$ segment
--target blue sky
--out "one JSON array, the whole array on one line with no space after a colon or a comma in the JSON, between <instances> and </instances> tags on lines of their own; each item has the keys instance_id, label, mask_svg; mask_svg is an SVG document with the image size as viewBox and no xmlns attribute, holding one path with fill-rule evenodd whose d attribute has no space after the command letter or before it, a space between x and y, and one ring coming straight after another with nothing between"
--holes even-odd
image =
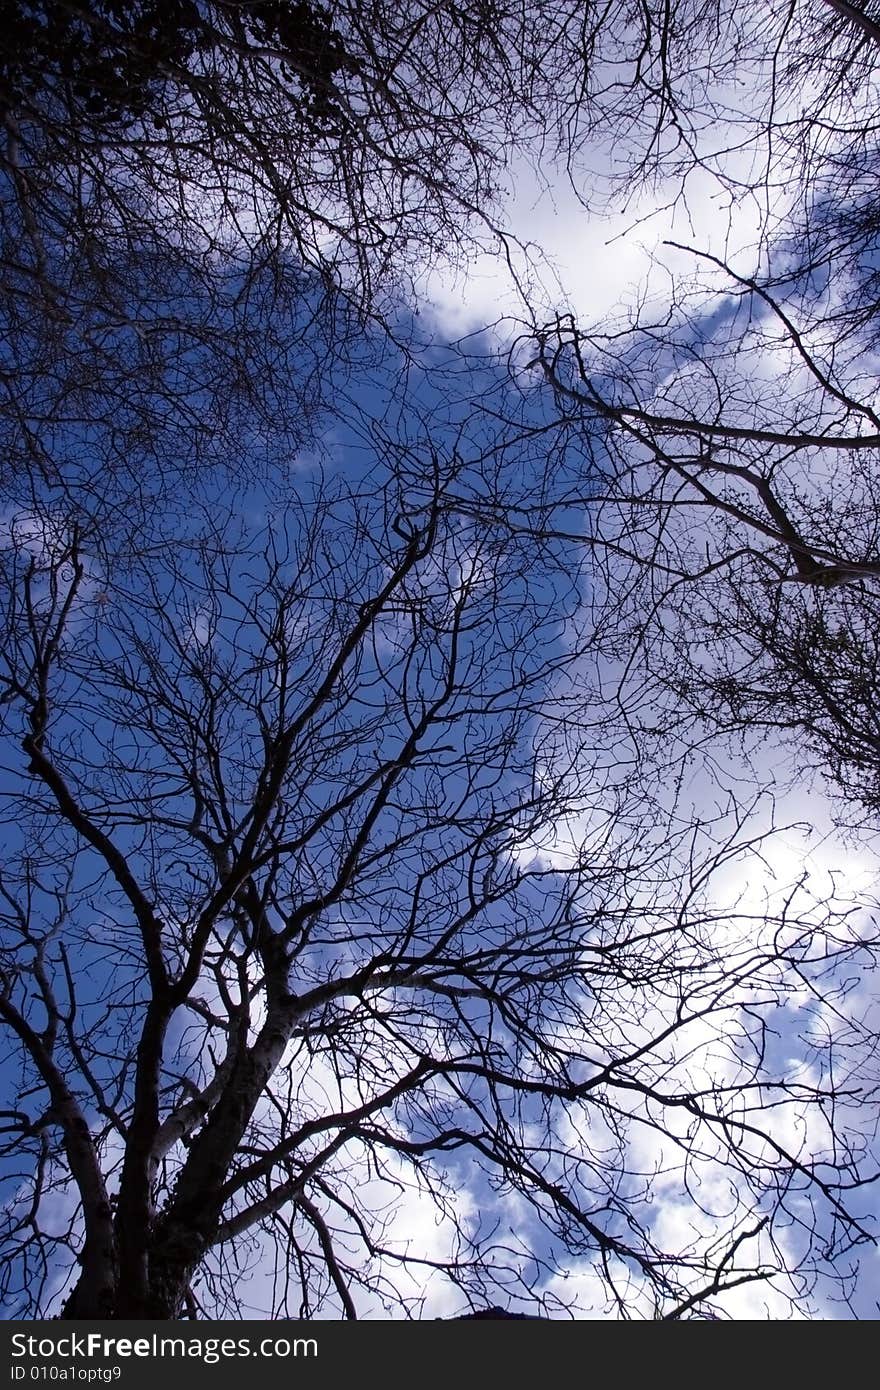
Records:
<instances>
[{"instance_id":1,"label":"blue sky","mask_svg":"<svg viewBox=\"0 0 880 1390\"><path fill-rule=\"evenodd\" d=\"M258 692L262 676L254 660L262 641L255 632L254 621L263 610L262 599L252 606L265 581L265 553L282 558L282 571L292 561L291 582L296 590L296 538L308 532L310 492L320 474L337 500L327 514L322 533L328 559L342 568L325 570L332 587L322 589L321 571L299 571L309 592L304 611L306 623L299 636L296 682L307 689L321 667L323 650L335 622L346 621L340 603L355 609L361 592L371 592L387 556L388 532L375 551L365 541L370 532L361 530L361 548L345 554L345 536L353 508L345 490L351 487L369 497L384 475L365 445L370 433L369 418L362 418L354 429L345 417L335 420L309 450L295 460L292 473L266 495L255 485L236 495L231 535L239 536L242 557L222 569L226 597L212 597L208 583L216 547L212 546L157 566L155 559L117 577L99 571L97 559L91 562L80 607L71 623L76 645L69 655L66 682L76 703L55 735L73 770L79 767L87 800L89 779L118 765L120 778L109 814L118 843L128 849L130 859L148 879L162 885L167 905L184 901L191 888L192 865L176 846L177 830L144 836L142 817L129 818L125 806L148 795L159 795L168 815L186 794L179 777L155 779L150 769L161 770L164 758L156 756L157 737L174 714L176 695L164 711L155 705L149 730L143 720L159 689L144 703L137 691L155 679L142 664L152 654L166 669L181 697L193 686L185 668L187 650L200 660L209 660L212 669L238 671L243 692ZM481 740L480 771L471 789L455 790L461 773L442 774L444 801L465 795L485 817L487 795L498 798L500 805L515 805L520 794L510 765L502 761L497 775L485 753L493 738L503 738L512 709L503 692L507 681L505 651L514 650L519 673L535 681L534 706L523 725L525 766L533 765L534 749L540 749L544 777L559 777L564 796L567 779L572 785L570 805L562 819L524 831L517 852L519 863L533 878L534 890L524 883L521 909L537 922L551 921L557 910L552 902L567 891L565 870L592 846L585 865L587 886L595 877L597 857L604 854L610 863L632 827L643 826L639 853L653 866L641 886L634 868L635 896L622 918L614 896L627 889L625 883L609 888L603 902L613 939L623 932L622 945L644 923L669 921L677 889L657 898L656 886L669 871L683 871L687 860L677 853L670 862L664 858L662 822L658 827L656 857L643 827L645 799L659 794L643 780L620 792L622 803L609 794L615 789L576 765L565 772L566 745L554 739L553 730L564 711L583 701L588 671L572 639L585 589L570 576L577 559L571 541L542 548L542 569L505 574L503 561L504 527L493 542L492 566L485 579L474 569L478 639L465 638L464 663L476 660L488 683L479 678L483 708L470 735L467 720L442 736L453 752L472 739ZM458 400L450 407L428 378L410 372L412 396L405 401L399 394L399 364L394 354L370 379L358 381L352 389L353 402L380 420L380 446L399 455L405 447L410 486L390 499L401 517L424 517L432 454L443 456L447 467L454 451L458 457L456 485L466 497L473 459L485 469L485 422L478 418L475 430L461 426L472 419L470 402L478 387L482 399L502 400L506 390L501 375L489 366L465 371L453 357ZM524 1283L521 1289L540 1289L565 1302L574 1291L580 1313L606 1314L607 1302L596 1303L595 1273L589 1257L573 1254L571 1232L566 1241L553 1243L514 1190L495 1191L473 1160L452 1158L448 1166L450 1211L457 1210L472 1232L483 1230L508 1250L509 1280L483 1284L488 1301L516 1296L518 1270ZM389 757L390 746L403 735L385 715L383 725L371 730L373 696L368 693L377 683L398 682L407 647L394 654L406 617L406 604L393 612L385 632L378 623L375 642L364 650L357 677L362 694L342 717L341 730L365 729L351 744L344 739L329 760L319 760L305 784L315 806L341 795L353 775L364 776L365 756ZM615 1134L599 1113L590 1122L583 1161L589 1162L591 1150L607 1155L623 1144L636 1171L609 1190L606 1231L625 1233L621 1204L632 1209L650 1195L658 1205L658 1215L649 1217L648 1226L663 1230L664 1240L680 1242L689 1221L681 1202L685 1192L674 1152L654 1142L651 1117L631 1135ZM113 986L122 995L134 981L138 970L136 953L123 965L116 953L125 947L126 907L108 896L100 879L91 887L94 866L86 853L74 870L79 928L86 932L86 944L78 948L78 965L97 993L106 985L101 959L102 936L113 945ZM400 1197L393 1186L394 1164L388 1173L368 1179L369 1201L378 1206L392 1201L393 1220L389 1234L389 1289L398 1285L418 1299L423 1290L396 1270L392 1251L415 1248L427 1258L442 1258L445 1227L428 1214L425 1198ZM359 930L374 931L380 924L369 919L374 912L393 920L413 890L406 879L451 851L448 833L426 827L413 842L415 858L399 857L390 863L392 878L376 882L366 920L361 917ZM486 544L462 514L450 524L443 577L429 566L405 602L437 606L437 620L461 581L461 565L473 564ZM237 714L235 700L228 706L225 752L233 778L246 802L250 763L257 758L256 728L245 704ZM318 974L337 968L341 959L339 928L345 928L345 918L330 916L326 930L319 933L301 964L306 973ZM258 1245L252 1254L246 1298L249 1309L268 1311L270 1258ZM560 1115L553 1118L559 1150L553 1154L547 1134L542 1162L549 1174L569 1159L583 1133ZM33 517L9 520L8 540L18 538L19 562L41 556L45 543ZM449 753L429 754L399 809L418 808ZM230 497L204 488L200 505L190 509L190 534L194 536L209 522L215 527ZM498 476L515 497L530 488L528 464L509 469L509 450L500 456L489 453L490 476ZM333 853L338 830L331 821L329 836L312 841L309 866L299 865L300 892ZM457 1294L440 1275L424 1283L429 1295L426 1312L455 1311ZM433 697L442 672L425 663L407 677L413 700ZM739 863L746 885L760 898L760 883L774 871L771 847L751 870L748 854ZM561 1013L557 1022L566 1037L566 1050L585 1048L585 1056L595 1058L595 1038L590 1029L579 1043L574 1018ZM709 818L720 795L717 777L689 792L702 817ZM722 892L715 919L717 931L729 932L724 911L742 907L742 882L731 900L729 888ZM171 1036L187 1057L200 1042L197 1024L176 1025ZM780 1015L774 1020L783 1034L792 1030L776 1061L784 1065L797 1047L794 1020ZM10 775L12 764L21 764L14 721L5 777L9 789L18 792L21 782ZM70 836L53 853L55 867L49 872L47 886L57 881L60 864L72 863ZM604 1047L617 1048L606 1004L595 1018L605 1032ZM180 512L176 506L163 524L158 517L154 534L160 539L164 525L171 525L175 539L180 540ZM379 1315L382 1307L378 1294L363 1292L361 1312ZM687 839L688 823L680 807L665 807L679 823L678 840ZM646 1309L637 1283L624 1288L634 1311ZM705 1207L717 1221L725 1204L717 1190ZM746 1312L762 1306L763 1292L754 1305L732 1295L733 1311ZM269 671L262 698L271 712L274 679ZM718 1181L707 1169L699 1179L705 1195ZM473 945L489 940L490 920L484 919ZM281 498L286 490L289 507L295 493L299 506L284 518ZM598 765L618 766L620 760L599 749ZM540 1118L526 1108L519 1119L528 1129ZM359 504L380 512L385 504L378 491L375 500ZM480 584L490 582L502 588L480 599ZM517 636L523 599L527 605L523 639ZM478 1033L486 1026L487 1016L477 1010L473 1020ZM275 581L275 600L266 589L266 621L279 592ZM497 601L503 595L502 611L512 615L498 624ZM75 696L84 681L93 694L83 700ZM120 685L120 671L130 670L131 688ZM156 589L143 588L145 574L155 575ZM699 1050L711 1045L698 1031L695 1046ZM609 1178L601 1163L594 1177L601 1183ZM609 825L615 806L620 818L620 827ZM88 988L80 986L81 1002L87 1009ZM721 1176L721 1187L731 1194L730 1178ZM413 1113L411 1135L418 1137L418 1120ZM501 691L494 715L492 688ZM372 473L365 472L364 459L373 462ZM59 687L54 696L61 707L63 690ZM16 836L7 843L15 858ZM521 401L514 393L509 402L511 409ZM472 340L470 350L475 354L481 345ZM661 1068L675 1065L671 1054ZM314 624L308 621L310 610L318 615ZM107 674L95 676L104 662ZM332 592L335 609L326 606ZM264 550L271 532L271 552ZM596 889L587 887L587 902ZM400 471L393 486L400 489ZM324 1314L334 1311L332 1300ZM705 1161L711 1167L711 1148Z\"/></svg>"},{"instance_id":2,"label":"blue sky","mask_svg":"<svg viewBox=\"0 0 880 1390\"><path fill-rule=\"evenodd\" d=\"M459 667L468 678L375 824L375 858L362 899L335 901L296 958L304 981L352 968L379 942L400 941L423 876L428 904L413 936L424 944L462 909L477 874L484 895L495 876L517 885L459 931L463 961L503 940L567 928L590 964L566 989L519 986L518 1007L547 1009L534 1026L578 1080L624 1057L650 1093L634 1099L624 1086L546 1116L536 1095L505 1097L506 1114L546 1183L579 1183L593 1218L611 1238L628 1238L628 1216L639 1215L639 1241L682 1251L748 1228L761 1259L797 1262L805 1222L830 1239L830 1204L794 1189L772 1245L746 1172L724 1162L711 1123L694 1117L661 1133L664 1086L733 1087L762 1039L767 1072L792 1088L778 1104L759 1093L723 1112L731 1129L756 1116L809 1157L830 1141L800 1108L798 1086L823 1082L806 1035L839 1028L846 1073L853 1028L877 1011L858 953L844 959L834 983L853 986L834 1011L813 1001L810 985L825 971L823 936L870 929L871 851L837 836L820 787L790 787L790 751L757 739L738 751L705 738L698 753L679 758L674 786L661 752L608 722L599 697L616 680L619 657L588 641L593 578L577 538L586 521L571 505L552 514L565 537L530 543L507 525L544 476L565 495L584 458L553 438L551 407L517 342L530 319L568 306L585 323L632 304L647 276L657 306L689 258L655 247L667 232L747 264L757 216L751 203L732 213L702 177L672 215L662 186L642 206L591 220L556 170L541 184L514 167L505 219L530 252L531 309L494 248L455 277L441 266L426 271L418 317L400 321L410 356L380 337L361 339L349 364L330 368L317 352L307 366L333 407L303 419L301 402L270 393L257 428L238 400L228 413L195 354L185 355L187 407L224 423L205 453L212 466L193 480L185 418L126 454L134 425L85 429L75 413L51 441L68 468L68 488L13 496L0 518L6 576L20 587L28 563L47 571L56 524L65 536L71 494L104 486L107 457L127 458L116 535L126 531L125 486L161 498L128 566L111 567L98 536L84 538L86 565L55 700L54 746L88 805L111 779L101 816L168 914L181 925L217 866L198 839L185 758L169 774L167 753L181 729L217 715L231 819L243 822L266 732L282 719L282 662L271 659L274 621L293 654L284 692L289 716L318 686L334 648L428 518L439 476L444 532L358 649L350 685L333 697L332 716L301 744L289 784L283 831L298 848L280 868L275 911L323 888L355 823L345 796L395 757L420 711L441 698L454 629ZM356 1289L361 1314L379 1316L398 1291L427 1317L459 1311L464 1296L441 1271L400 1270L401 1252L442 1264L459 1223L501 1247L508 1274L475 1278L470 1291L492 1303L543 1292L554 1311L606 1317L615 1308L584 1232L540 1223L512 1181L497 1185L470 1150L436 1159L448 1182L440 1215L417 1186L402 1191L406 1143L418 1142L435 1117L462 1104L442 1087L394 1118L402 1147L378 1170L355 1145L333 1176L341 1194L387 1220L382 1280ZM87 851L79 854L22 787L22 710L12 704L4 737L0 791L10 797L5 851L14 876L37 843L45 859L34 915L49 924L58 887L69 869L77 908L64 932L75 945L80 999L92 1040L112 1036L116 1018L95 1001L111 982L119 1018L141 985L129 908ZM272 1126L294 1098L306 1114L372 1083L365 1055L402 1059L418 1035L445 1047L488 1036L527 1076L534 1060L499 1008L448 994L410 1014L397 981L369 1009L363 1000L328 1010L325 1034L297 1041L261 1118ZM205 1019L217 1005L232 930L192 1012L172 1025L171 1045L193 1075L220 1032ZM774 993L773 966L757 959L766 914L805 956L798 989ZM256 1239L236 1284L252 1314L268 1312L284 1275ZM785 1278L719 1297L718 1311L737 1317L786 1315ZM696 1006L719 996L713 952L742 971L742 991L710 1026ZM651 1292L633 1268L618 1274L619 1314L651 1315ZM847 1315L819 1282L802 1304L821 1317ZM727 307L708 308L698 328L707 340L730 327ZM873 1312L873 1254L854 1295L857 1312ZM35 589L37 619L61 601L42 572ZM694 1006L694 1018L666 1037L663 1012ZM341 1246L356 1245L355 1222L336 1204ZM334 1027L344 1040L336 1074L327 1038ZM687 972L699 958L709 973L691 992ZM484 1084L468 1080L471 1100L492 1101ZM530 815L552 786L556 800L544 815ZM815 957L797 922L816 927ZM701 897L702 863L719 859ZM462 990L461 960L443 971ZM688 1124L700 1150L684 1161ZM114 1069L95 1052L98 1082ZM128 810L151 803L155 822ZM604 979L609 952L622 974ZM858 1210L875 1216L870 1188ZM732 795L755 805L740 817ZM28 614L17 610L25 649ZM319 1252L303 1237L305 1263ZM321 1315L340 1312L332 1294Z\"/></svg>"}]
</instances>

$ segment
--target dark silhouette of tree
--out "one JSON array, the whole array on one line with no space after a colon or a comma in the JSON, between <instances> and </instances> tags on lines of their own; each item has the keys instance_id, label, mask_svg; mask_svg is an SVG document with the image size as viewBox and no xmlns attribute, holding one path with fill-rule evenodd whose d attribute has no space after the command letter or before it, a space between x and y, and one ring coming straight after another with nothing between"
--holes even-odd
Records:
<instances>
[{"instance_id":1,"label":"dark silhouette of tree","mask_svg":"<svg viewBox=\"0 0 880 1390\"><path fill-rule=\"evenodd\" d=\"M174 543L107 574L95 536L58 510L14 518L3 554L7 599L3 648L4 798L8 853L0 886L4 929L0 1002L13 1095L5 1119L18 1186L4 1208L4 1299L20 1316L61 1309L67 1317L179 1316L240 1310L248 1265L276 1262L275 1310L310 1315L326 1305L352 1318L365 1295L406 1312L399 1271L446 1273L478 1307L486 1279L500 1280L521 1306L555 1267L585 1261L611 1307L631 1315L698 1316L724 1290L758 1278L805 1295L815 1271L868 1236L846 1194L858 1181L861 1139L847 1112L861 1092L840 1070L793 1075L773 1060L766 1038L806 978L832 998L847 988L828 971L869 949L833 911L791 899L757 912L712 901L712 882L747 851L744 812L695 828L646 807L646 789L608 771L608 751L584 710L577 653L559 627L581 604L561 556L495 527L465 524L446 498L465 482L460 456L396 451L356 486L298 487L270 524L192 513L188 535L173 516ZM447 1255L429 1258L399 1235L371 1188L383 1180L433 1199L454 1230ZM654 1228L652 1163L643 1145L680 1150L697 1190L684 1243ZM452 1193L463 1180L522 1203L532 1229L518 1241L457 1211ZM817 1111L835 1137L791 1141L776 1121ZM540 846L569 825L570 845L554 856ZM723 1174L724 1200L706 1187L709 1168ZM838 1056L860 1042L839 1034Z\"/></svg>"},{"instance_id":2,"label":"dark silhouette of tree","mask_svg":"<svg viewBox=\"0 0 880 1390\"><path fill-rule=\"evenodd\" d=\"M628 323L588 331L566 316L536 333L537 355L531 362L553 394L563 465L555 455L541 526L552 535L562 515L582 517L600 626L623 682L614 697L644 729L677 733L667 744L686 757L697 726L751 739L758 730L790 743L802 774L804 758L845 792L842 815L878 805L876 632L880 615L880 514L875 497L880 429L869 373L870 342L851 330L852 286L846 289L843 320L799 267L783 290L771 277L743 276L704 252L695 261L717 275L714 284L696 283L659 323L646 308ZM524 513L515 524L534 525Z\"/></svg>"},{"instance_id":3,"label":"dark silhouette of tree","mask_svg":"<svg viewBox=\"0 0 880 1390\"><path fill-rule=\"evenodd\" d=\"M194 264L237 254L252 269L270 264L281 278L285 259L352 303L362 315L395 301L410 275L434 259L466 256L481 238L497 239L490 219L509 156L536 160L532 142L557 143L580 81L569 31L576 30L581 9L569 0L550 15L507 4L468 6L273 0L114 4L107 0L85 7L59 0L10 7L7 44L0 74L0 113L5 131L5 291L41 303L51 318L69 312L67 276L76 260L79 285L106 307L114 298L81 245L87 237L105 256L153 238L187 251ZM547 46L541 24L555 26L557 43Z\"/></svg>"},{"instance_id":4,"label":"dark silhouette of tree","mask_svg":"<svg viewBox=\"0 0 880 1390\"><path fill-rule=\"evenodd\" d=\"M876 463L880 421L864 376L864 336L875 319L871 130L843 138L877 49L865 23L857 50L838 16L705 8L599 12L579 4L194 3L59 4L14 5L0 79L3 452L2 800L8 850L0 878L0 1014L5 1040L3 1295L16 1314L114 1318L242 1313L248 1272L272 1268L274 1313L420 1312L425 1279L446 1277L481 1317L533 1299L574 1268L590 1279L592 1306L624 1316L719 1317L729 1291L755 1281L804 1309L823 1277L847 1298L856 1248L873 1238L861 1193L873 1178L868 1112L875 1041L853 1002L877 947L863 918L793 887L758 902L730 886L762 852L751 816L773 779L716 776L703 810L689 803L686 775L706 732L794 734L860 803L876 806ZM436 412L413 405L409 376L428 371L397 315L426 266L505 240L493 222L496 195L515 158L564 156L576 181L585 137L612 138L631 189L707 169L733 189L728 149L706 153L704 135L731 116L717 89L734 68L771 92L773 111L735 113L744 146L780 136L785 186L822 169L802 215L803 247L748 276L701 256L726 289L713 318L704 292L593 332L564 316L535 327L519 416L504 390L467 376L465 421L452 388ZM402 361L394 408L370 421L351 382L376 357L377 325ZM450 1238L440 1257L420 1250L396 1226L389 1192L432 1200ZM299 454L328 413L361 441L322 469ZM810 64L812 106L790 123L784 105ZM828 312L814 310L830 266L850 272ZM483 1218L455 1200L464 1186L478 1192Z\"/></svg>"}]
</instances>

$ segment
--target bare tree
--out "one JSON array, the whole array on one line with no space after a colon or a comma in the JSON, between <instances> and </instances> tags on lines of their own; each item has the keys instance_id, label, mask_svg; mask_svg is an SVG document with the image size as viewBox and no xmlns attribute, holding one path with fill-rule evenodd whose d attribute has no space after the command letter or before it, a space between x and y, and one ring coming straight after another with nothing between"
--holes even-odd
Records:
<instances>
[{"instance_id":1,"label":"bare tree","mask_svg":"<svg viewBox=\"0 0 880 1390\"><path fill-rule=\"evenodd\" d=\"M502 50L466 12L430 13L419 7L240 3L235 0L158 7L149 0L126 8L103 3L87 8L51 0L14 10L3 76L10 231L18 233L18 254L8 253L12 272L63 313L66 286L56 283L58 253L70 257L88 233L102 247L122 245L145 224L198 254L227 254L237 242L260 265L286 252L295 267L312 267L324 281L343 283L366 312L374 302L371 287L389 274L398 280L416 248L425 256L459 241L462 212L485 212L491 189L490 171L507 138L486 124L488 102L517 105L519 94L503 95L501 71L490 71L491 55L501 64Z\"/></svg>"},{"instance_id":2,"label":"bare tree","mask_svg":"<svg viewBox=\"0 0 880 1390\"><path fill-rule=\"evenodd\" d=\"M625 1316L701 1317L737 1284L762 1279L796 1302L808 1299L816 1272L869 1237L854 1198L862 1175L858 1030L834 1029L833 1045L807 1022L847 993L841 960L866 960L871 948L833 908L788 895L777 903L749 903L711 887L753 849L743 810L723 808L699 825L659 811L611 760L583 709L578 591L559 555L495 527L465 523L445 499L462 485L462 459L430 451L400 467L289 497L284 511L256 526L211 514L136 568L107 575L87 529L57 509L14 519L3 552L7 592L3 667L7 857L2 875L4 1073L16 1082L5 1118L17 1187L4 1209L4 1297L19 1316L62 1309L67 1317L182 1316L241 1311L248 1268L275 1263L274 1310L309 1316L326 1306L350 1318L377 1301L411 1316L431 1273L451 1279L474 1304L502 1288L513 1301L537 1297L573 1260L596 1281L598 1303ZM444 1213L452 1234L443 1256L421 1252L375 1196L382 1183L418 1189ZM769 1043L796 992L806 1026L798 1072ZM655 1202L673 1180L687 1233L665 1231ZM462 1183L474 1185L487 1209L483 1221L455 1204ZM519 1236L495 1229L506 1200L516 1199Z\"/></svg>"},{"instance_id":3,"label":"bare tree","mask_svg":"<svg viewBox=\"0 0 880 1390\"><path fill-rule=\"evenodd\" d=\"M378 455L311 484L295 451L330 398L343 418L346 374L373 351L365 322L385 327L410 276L489 233L495 188L515 153L574 152L585 132L614 133L640 175L702 167L721 55L776 78L758 12L640 11L637 24L580 5L199 4L115 6L15 6L2 77L5 505L2 514L2 792L8 851L0 879L5 1175L3 1294L18 1315L187 1316L244 1311L248 1276L273 1271L272 1311L418 1314L429 1277L451 1281L470 1305L500 1298L669 1318L723 1315L732 1289L755 1281L804 1310L822 1276L847 1297L854 1250L872 1237L860 1190L873 1173L867 1109L873 1036L852 1005L876 946L862 916L791 886L776 898L731 887L761 860L760 781L746 795L719 771L706 810L644 775L646 739L696 744L693 719L722 691L733 728L758 718L799 725L862 795L876 741L867 689L878 564L872 478L880 427L859 372L864 313L852 296L830 356L801 329L784 276L740 277L707 345L694 346L706 300L601 336L562 319L536 333L541 405L504 434L509 402L455 432L455 409L363 426ZM442 1253L418 1249L389 1199L407 1189L434 1203L445 1229ZM801 289L829 255L842 224L815 211ZM781 339L791 368L784 397L762 365ZM588 1287L580 1304L559 1291L574 1270ZM826 498L803 486L833 458ZM714 35L704 67L691 60L707 25ZM714 643L712 663L694 657L692 633ZM786 44L797 20L773 20ZM543 411L549 381L559 418ZM483 1214L456 1199L468 1187Z\"/></svg>"},{"instance_id":4,"label":"bare tree","mask_svg":"<svg viewBox=\"0 0 880 1390\"><path fill-rule=\"evenodd\" d=\"M717 275L714 285L698 284L653 318L646 308L630 323L589 332L565 317L538 333L537 366L554 395L565 465L554 464L555 493L540 524L554 531L554 517L575 508L592 556L595 601L604 591L606 648L623 663L621 705L646 727L680 728L685 749L696 721L737 734L764 729L795 742L859 804L876 808L878 783L874 634L877 630L880 559L876 480L880 429L870 372L870 346L862 333L841 335L835 297L819 296L809 274L792 274L785 291L699 252L697 261Z\"/></svg>"},{"instance_id":5,"label":"bare tree","mask_svg":"<svg viewBox=\"0 0 880 1390\"><path fill-rule=\"evenodd\" d=\"M563 56L536 57L537 33L513 5L490 19L481 7L288 3L79 4L47 0L10 8L0 72L0 280L3 300L0 375L4 496L20 506L48 483L78 498L102 495L109 508L108 477L119 480L114 504L123 514L213 470L235 474L247 438L248 472L288 456L308 439L321 406L333 398L348 368L370 352L365 322L404 334L400 313L411 277L441 256L452 263L494 232L489 219L506 158L553 125L553 82L564 70Z\"/></svg>"},{"instance_id":6,"label":"bare tree","mask_svg":"<svg viewBox=\"0 0 880 1390\"><path fill-rule=\"evenodd\" d=\"M785 93L803 93L803 64L810 60L825 132L818 154L774 166L773 183L813 188L807 257L818 268L858 221L871 223L872 136L853 135L852 111L860 100L851 31L825 6L770 15L751 7L673 6L620 13L564 0L552 5L268 2L92 4L12 5L0 75L0 111L4 132L0 236L4 348L0 361L5 485L19 505L33 476L88 490L115 469L125 510L146 474L172 488L183 467L199 472L238 455L244 417L271 457L302 443L350 357L364 354L363 322L398 316L402 292L436 260L462 263L479 244L504 245L497 196L523 163L548 167L558 156L588 204L600 180L581 166L587 140L615 143L615 167L631 188L709 167L741 192L738 172L726 174L725 151L704 148L730 103L730 72L750 76L755 109L732 112L738 142L771 132L774 149L791 146L818 126L813 107L791 120ZM207 415L216 423L211 436L196 425ZM834 211L846 204L847 230Z\"/></svg>"}]
</instances>

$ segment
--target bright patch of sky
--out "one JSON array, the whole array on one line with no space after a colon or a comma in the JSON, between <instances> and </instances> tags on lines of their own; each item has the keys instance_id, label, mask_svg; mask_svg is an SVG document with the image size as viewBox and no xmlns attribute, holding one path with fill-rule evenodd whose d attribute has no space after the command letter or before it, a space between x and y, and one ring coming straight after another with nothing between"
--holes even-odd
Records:
<instances>
[{"instance_id":1,"label":"bright patch of sky","mask_svg":"<svg viewBox=\"0 0 880 1390\"><path fill-rule=\"evenodd\" d=\"M511 232L506 255L490 249L456 272L441 263L426 276L421 289L443 333L453 338L508 316L516 322L524 317L524 292L537 319L570 309L582 326L591 326L629 309L645 297L662 302L669 293L673 277L693 274L694 262L685 252L663 246L664 240L678 241L751 267L766 212L750 200L734 206L709 173L699 172L688 181L686 198L677 199L673 188L640 194L629 207L591 216L565 174L545 170L541 178L524 162L510 170L508 194L499 223Z\"/></svg>"}]
</instances>

